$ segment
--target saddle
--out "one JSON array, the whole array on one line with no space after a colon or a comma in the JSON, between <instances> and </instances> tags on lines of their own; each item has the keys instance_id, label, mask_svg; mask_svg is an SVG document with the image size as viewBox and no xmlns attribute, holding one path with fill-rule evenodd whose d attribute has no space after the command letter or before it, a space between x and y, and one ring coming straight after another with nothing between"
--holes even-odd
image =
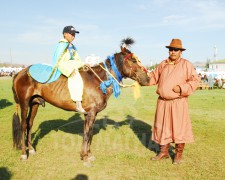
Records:
<instances>
[{"instance_id":1,"label":"saddle","mask_svg":"<svg viewBox=\"0 0 225 180\"><path fill-rule=\"evenodd\" d=\"M58 68L53 69L55 68L51 65L45 64L34 64L29 67L29 71L28 72L30 76L38 82L41 83L50 83L55 81L60 77L61 73L58 69Z\"/></svg>"}]
</instances>

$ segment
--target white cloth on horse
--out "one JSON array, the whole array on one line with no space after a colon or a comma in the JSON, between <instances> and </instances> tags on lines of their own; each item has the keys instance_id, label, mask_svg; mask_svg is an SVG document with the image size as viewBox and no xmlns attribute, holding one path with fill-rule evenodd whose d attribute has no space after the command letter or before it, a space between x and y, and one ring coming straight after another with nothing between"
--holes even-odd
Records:
<instances>
[{"instance_id":1,"label":"white cloth on horse","mask_svg":"<svg viewBox=\"0 0 225 180\"><path fill-rule=\"evenodd\" d=\"M85 59L85 62L88 64L92 67L93 67L99 64L101 59L100 56L96 56L95 54L90 54L92 55L88 55Z\"/></svg>"}]
</instances>

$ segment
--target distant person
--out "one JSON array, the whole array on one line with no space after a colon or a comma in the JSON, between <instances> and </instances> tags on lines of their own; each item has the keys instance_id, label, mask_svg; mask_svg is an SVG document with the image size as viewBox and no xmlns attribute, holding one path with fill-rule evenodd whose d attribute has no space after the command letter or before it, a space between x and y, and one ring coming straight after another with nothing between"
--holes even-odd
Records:
<instances>
[{"instance_id":1,"label":"distant person","mask_svg":"<svg viewBox=\"0 0 225 180\"><path fill-rule=\"evenodd\" d=\"M209 90L212 90L214 85L214 80L212 75L211 73L208 77L208 80Z\"/></svg>"},{"instance_id":2,"label":"distant person","mask_svg":"<svg viewBox=\"0 0 225 180\"><path fill-rule=\"evenodd\" d=\"M175 143L175 157L172 164L177 164L181 163L183 150L186 143L194 142L194 140L191 123L188 110L188 96L192 94L197 88L199 84L200 80L192 64L187 60L182 57L182 52L186 50L182 47L182 43L180 39L172 39L172 40L169 46L165 47L169 49L169 57L161 62L157 67L157 68L150 73L150 85L158 85L156 92L159 96L157 102L157 107L156 109L154 126L152 134L152 140L160 145L160 153L151 159L155 161L160 160L165 158L169 158L169 153L170 143Z\"/></svg>"},{"instance_id":3,"label":"distant person","mask_svg":"<svg viewBox=\"0 0 225 180\"><path fill-rule=\"evenodd\" d=\"M207 84L208 83L208 79L206 73L203 77L202 82Z\"/></svg>"},{"instance_id":4,"label":"distant person","mask_svg":"<svg viewBox=\"0 0 225 180\"><path fill-rule=\"evenodd\" d=\"M222 74L221 80L222 82L222 88L225 89L225 74Z\"/></svg>"},{"instance_id":5,"label":"distant person","mask_svg":"<svg viewBox=\"0 0 225 180\"><path fill-rule=\"evenodd\" d=\"M56 47L53 58L53 65L54 67L57 63L58 64L58 68L62 74L68 77L68 87L70 94L71 98L76 104L76 111L81 113L86 114L86 112L83 108L82 106L83 86L83 81L81 76L79 72L79 68L83 67L85 64L81 60L80 55L79 57L76 47L71 42L75 39L75 35L80 32L78 30L77 32L73 26L65 26L63 30L63 36L64 38L59 41Z\"/></svg>"}]
</instances>

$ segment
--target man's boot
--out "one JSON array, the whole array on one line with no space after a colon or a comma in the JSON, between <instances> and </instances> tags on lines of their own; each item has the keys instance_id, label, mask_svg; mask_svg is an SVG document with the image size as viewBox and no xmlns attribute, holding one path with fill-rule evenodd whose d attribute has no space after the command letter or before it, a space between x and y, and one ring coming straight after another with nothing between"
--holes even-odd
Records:
<instances>
[{"instance_id":1,"label":"man's boot","mask_svg":"<svg viewBox=\"0 0 225 180\"><path fill-rule=\"evenodd\" d=\"M173 164L177 165L175 164L180 164L182 161L182 155L185 144L186 143L178 143L180 144L175 144L175 157L173 163Z\"/></svg>"},{"instance_id":2,"label":"man's boot","mask_svg":"<svg viewBox=\"0 0 225 180\"><path fill-rule=\"evenodd\" d=\"M83 114L87 114L88 113L84 110L82 106L81 101L76 101L76 111Z\"/></svg>"},{"instance_id":3,"label":"man's boot","mask_svg":"<svg viewBox=\"0 0 225 180\"><path fill-rule=\"evenodd\" d=\"M170 143L165 145L160 145L160 153L156 156L152 158L151 159L151 160L156 161L163 159L169 158L169 153L168 153L170 145Z\"/></svg>"}]
</instances>

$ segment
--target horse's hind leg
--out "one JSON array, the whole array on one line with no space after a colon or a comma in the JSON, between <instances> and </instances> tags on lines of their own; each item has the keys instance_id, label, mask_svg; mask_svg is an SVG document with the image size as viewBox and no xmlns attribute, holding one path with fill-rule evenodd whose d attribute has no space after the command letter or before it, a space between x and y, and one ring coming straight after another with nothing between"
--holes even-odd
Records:
<instances>
[{"instance_id":1,"label":"horse's hind leg","mask_svg":"<svg viewBox=\"0 0 225 180\"><path fill-rule=\"evenodd\" d=\"M30 106L30 110L29 114L28 119L29 120L27 126L28 124L27 131L27 138L29 153L30 155L34 155L36 153L35 150L32 145L32 128L34 119L37 113L37 112L39 105L40 104L34 104Z\"/></svg>"},{"instance_id":2,"label":"horse's hind leg","mask_svg":"<svg viewBox=\"0 0 225 180\"><path fill-rule=\"evenodd\" d=\"M26 149L25 136L27 128L27 123L26 119L27 121L28 105L21 105L21 120L22 118L21 123L21 145L22 143L21 150L22 148L21 160L26 160L27 158Z\"/></svg>"}]
</instances>

